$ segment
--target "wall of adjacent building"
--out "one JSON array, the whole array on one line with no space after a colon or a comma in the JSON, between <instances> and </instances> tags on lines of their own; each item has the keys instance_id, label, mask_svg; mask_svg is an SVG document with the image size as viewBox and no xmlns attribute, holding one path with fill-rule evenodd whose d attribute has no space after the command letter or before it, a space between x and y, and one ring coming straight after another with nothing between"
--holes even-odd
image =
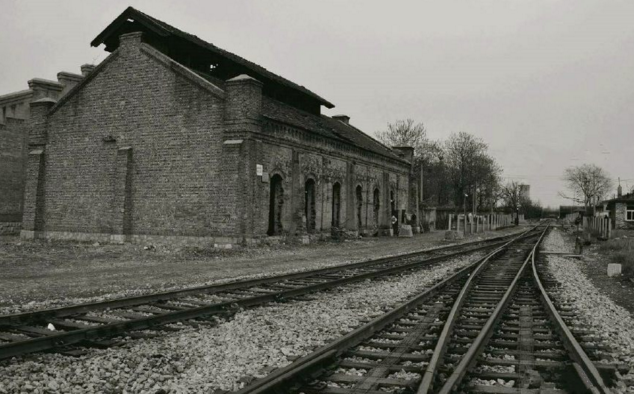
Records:
<instances>
[{"instance_id":1,"label":"wall of adjacent building","mask_svg":"<svg viewBox=\"0 0 634 394\"><path fill-rule=\"evenodd\" d=\"M614 213L613 217L614 223L614 228L619 229L634 229L634 222L630 221L626 221L626 212L628 204L624 202L616 202L614 206ZM634 206L634 200L630 203L630 206Z\"/></svg>"},{"instance_id":2,"label":"wall of adjacent building","mask_svg":"<svg viewBox=\"0 0 634 394\"><path fill-rule=\"evenodd\" d=\"M0 124L0 235L13 234L19 233L23 206L23 198L25 178L26 139L27 135L24 131L24 121L20 119L6 118L4 124Z\"/></svg>"},{"instance_id":3,"label":"wall of adjacent building","mask_svg":"<svg viewBox=\"0 0 634 394\"><path fill-rule=\"evenodd\" d=\"M44 149L43 208L41 227L33 229L52 237L69 238L108 239L110 234L129 236L222 236L235 233L238 214L232 190L226 186L232 182L222 176L222 142L223 102L191 81L174 73L169 64L163 64L142 51L140 37L131 36L122 41L121 48L94 72L77 92L62 100L47 118L47 135Z\"/></svg>"}]
</instances>

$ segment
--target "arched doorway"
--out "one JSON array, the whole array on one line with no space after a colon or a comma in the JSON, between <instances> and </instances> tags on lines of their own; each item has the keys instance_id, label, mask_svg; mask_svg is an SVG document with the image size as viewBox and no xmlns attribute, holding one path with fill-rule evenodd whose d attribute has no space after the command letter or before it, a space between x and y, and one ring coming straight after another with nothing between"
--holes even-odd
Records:
<instances>
[{"instance_id":1,"label":"arched doorway","mask_svg":"<svg viewBox=\"0 0 634 394\"><path fill-rule=\"evenodd\" d=\"M306 227L308 232L314 232L316 227L315 188L315 181L312 179L308 179L305 184L305 207Z\"/></svg>"},{"instance_id":2,"label":"arched doorway","mask_svg":"<svg viewBox=\"0 0 634 394\"><path fill-rule=\"evenodd\" d=\"M362 188L360 185L356 187L356 191L355 195L356 199L356 204L357 228L361 230L362 224L362 215L363 197Z\"/></svg>"},{"instance_id":3,"label":"arched doorway","mask_svg":"<svg viewBox=\"0 0 634 394\"><path fill-rule=\"evenodd\" d=\"M332 221L331 225L335 228L340 228L340 221L341 199L341 186L338 182L333 185L332 194Z\"/></svg>"},{"instance_id":4,"label":"arched doorway","mask_svg":"<svg viewBox=\"0 0 634 394\"><path fill-rule=\"evenodd\" d=\"M283 180L281 176L276 174L271 178L270 185L270 196L269 219L269 228L267 233L269 236L281 234L283 229L282 224L282 216L284 196L283 195Z\"/></svg>"},{"instance_id":5,"label":"arched doorway","mask_svg":"<svg viewBox=\"0 0 634 394\"><path fill-rule=\"evenodd\" d=\"M380 204L380 193L378 188L375 188L373 194L373 214L374 224L377 228L379 226Z\"/></svg>"}]
</instances>

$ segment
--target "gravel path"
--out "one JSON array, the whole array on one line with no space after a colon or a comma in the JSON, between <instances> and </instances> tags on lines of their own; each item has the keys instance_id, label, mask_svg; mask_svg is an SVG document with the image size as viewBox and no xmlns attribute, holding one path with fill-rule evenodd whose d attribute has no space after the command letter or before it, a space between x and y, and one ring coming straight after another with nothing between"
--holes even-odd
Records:
<instances>
[{"instance_id":1,"label":"gravel path","mask_svg":"<svg viewBox=\"0 0 634 394\"><path fill-rule=\"evenodd\" d=\"M76 358L53 354L36 355L10 364L0 362L0 393L43 392L43 388L62 393L109 392L157 393L165 390L171 393L188 393L211 392L215 389L237 390L255 376L264 376L272 370L290 364L289 358L301 356L360 325L362 320L374 317L410 296L423 290L455 270L475 260L479 256L470 256L443 263L429 269L376 281L353 284L334 290L317 294L309 301L296 301L241 311L230 320L213 327L189 328L153 339L129 341L124 347L90 351L88 355Z\"/></svg>"},{"instance_id":2,"label":"gravel path","mask_svg":"<svg viewBox=\"0 0 634 394\"><path fill-rule=\"evenodd\" d=\"M444 239L444 231L417 235L412 238L375 237L335 242L319 242L308 245L285 244L227 249L178 248L152 247L146 250L144 246L136 244L110 245L65 242L25 241L15 237L0 237L0 295L0 307L26 304L33 301L61 300L66 303L75 303L80 300L96 300L106 297L140 294L223 280L297 270L304 270L324 266L342 264L416 251L448 244ZM504 229L471 236L463 241L470 241L525 231L525 227Z\"/></svg>"},{"instance_id":3,"label":"gravel path","mask_svg":"<svg viewBox=\"0 0 634 394\"><path fill-rule=\"evenodd\" d=\"M269 248L250 248L215 251L213 256L200 256L190 251L157 250L148 252L137 245L106 245L93 247L89 244L57 243L31 243L14 240L0 243L0 290L0 314L8 314L153 293L159 291L166 291L304 271L347 264L455 244L443 241L443 232L421 234L413 238L372 238L340 243L325 242L307 246L280 246ZM525 231L525 228L510 228L492 232L486 232L460 242L468 242Z\"/></svg>"},{"instance_id":4,"label":"gravel path","mask_svg":"<svg viewBox=\"0 0 634 394\"><path fill-rule=\"evenodd\" d=\"M574 312L578 314L581 322L593 327L601 336L600 342L605 343L613 349L613 353L605 354L605 359L611 361L615 359L630 366L630 374L624 377L616 391L620 393L634 393L634 318L627 310L613 302L610 297L598 290L582 271L577 260L548 254L547 259L549 269L556 279L561 283L563 299L574 304ZM553 229L545 239L544 246L545 251L553 251L570 252L572 249L570 244L558 229Z\"/></svg>"}]
</instances>

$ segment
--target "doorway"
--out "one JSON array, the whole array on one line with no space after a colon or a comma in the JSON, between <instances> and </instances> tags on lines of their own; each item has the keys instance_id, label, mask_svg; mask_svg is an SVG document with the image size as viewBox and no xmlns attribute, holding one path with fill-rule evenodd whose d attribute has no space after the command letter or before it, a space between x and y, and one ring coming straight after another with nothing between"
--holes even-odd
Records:
<instances>
[{"instance_id":1,"label":"doorway","mask_svg":"<svg viewBox=\"0 0 634 394\"><path fill-rule=\"evenodd\" d=\"M332 224L331 222L332 227L336 228L340 228L340 221L341 199L341 186L338 182L333 185L332 194Z\"/></svg>"},{"instance_id":2,"label":"doorway","mask_svg":"<svg viewBox=\"0 0 634 394\"><path fill-rule=\"evenodd\" d=\"M355 200L356 198L356 208L357 224L357 228L361 230L362 224L362 213L363 199L362 188L360 185L356 187Z\"/></svg>"},{"instance_id":3,"label":"doorway","mask_svg":"<svg viewBox=\"0 0 634 394\"><path fill-rule=\"evenodd\" d=\"M308 179L305 184L305 211L306 223L307 231L310 233L314 232L316 227L315 188L315 181L312 179Z\"/></svg>"},{"instance_id":4,"label":"doorway","mask_svg":"<svg viewBox=\"0 0 634 394\"><path fill-rule=\"evenodd\" d=\"M282 221L282 215L284 198L283 193L283 180L281 176L276 174L271 178L270 189L269 225L267 234L270 236L281 234L283 230Z\"/></svg>"}]
</instances>

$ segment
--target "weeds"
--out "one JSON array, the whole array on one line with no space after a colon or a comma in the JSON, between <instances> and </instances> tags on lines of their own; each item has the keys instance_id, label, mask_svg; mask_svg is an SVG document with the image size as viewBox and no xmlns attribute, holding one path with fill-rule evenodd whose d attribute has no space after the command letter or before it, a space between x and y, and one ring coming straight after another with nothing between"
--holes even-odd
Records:
<instances>
[{"instance_id":1,"label":"weeds","mask_svg":"<svg viewBox=\"0 0 634 394\"><path fill-rule=\"evenodd\" d=\"M634 232L630 231L615 231L613 238L606 242L599 243L598 248L599 253L608 257L609 263L622 264L622 275L630 277L634 277Z\"/></svg>"}]
</instances>

